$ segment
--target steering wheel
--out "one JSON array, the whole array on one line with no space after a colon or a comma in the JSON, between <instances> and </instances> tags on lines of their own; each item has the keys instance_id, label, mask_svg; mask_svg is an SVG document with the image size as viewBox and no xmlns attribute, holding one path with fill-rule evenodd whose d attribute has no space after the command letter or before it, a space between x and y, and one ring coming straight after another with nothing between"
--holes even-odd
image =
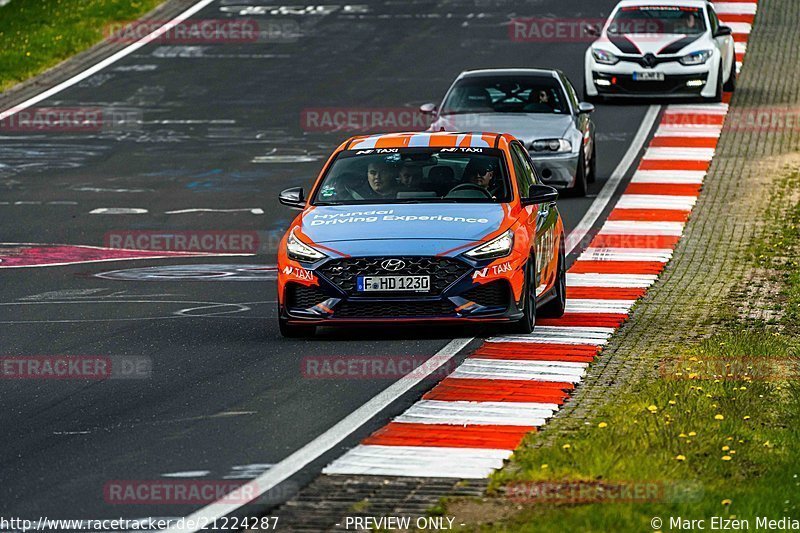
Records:
<instances>
[{"instance_id":1,"label":"steering wheel","mask_svg":"<svg viewBox=\"0 0 800 533\"><path fill-rule=\"evenodd\" d=\"M486 198L491 199L493 198L492 194L487 190L483 187L479 185L471 183L463 183L454 187L446 194L445 198L450 197L454 192L465 191L474 191L482 193Z\"/></svg>"}]
</instances>

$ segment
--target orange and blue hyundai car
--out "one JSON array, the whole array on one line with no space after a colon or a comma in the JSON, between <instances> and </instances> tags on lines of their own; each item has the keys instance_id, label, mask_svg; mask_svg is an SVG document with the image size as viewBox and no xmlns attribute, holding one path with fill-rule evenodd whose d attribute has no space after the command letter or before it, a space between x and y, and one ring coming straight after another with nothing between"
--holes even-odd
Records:
<instances>
[{"instance_id":1,"label":"orange and blue hyundai car","mask_svg":"<svg viewBox=\"0 0 800 533\"><path fill-rule=\"evenodd\" d=\"M562 316L565 307L566 283L564 228L556 203L559 192L541 182L523 145L510 134L425 132L421 133L396 133L354 137L341 144L327 161L310 192L296 186L280 193L280 203L302 211L293 221L280 243L278 254L278 299L280 332L285 336L311 336L318 326L351 326L360 324L409 322L504 323L516 333L531 333L537 316Z\"/></svg>"}]
</instances>

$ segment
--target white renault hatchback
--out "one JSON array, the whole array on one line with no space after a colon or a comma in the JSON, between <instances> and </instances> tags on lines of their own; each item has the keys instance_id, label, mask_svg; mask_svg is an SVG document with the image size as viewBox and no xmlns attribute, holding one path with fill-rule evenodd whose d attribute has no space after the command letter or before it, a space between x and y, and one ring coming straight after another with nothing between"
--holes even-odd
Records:
<instances>
[{"instance_id":1,"label":"white renault hatchback","mask_svg":"<svg viewBox=\"0 0 800 533\"><path fill-rule=\"evenodd\" d=\"M615 8L602 29L586 28L589 34L598 38L585 53L585 101L601 100L607 97L701 97L710 101L721 101L724 90L733 91L736 79L736 66L734 44L731 28L721 24L711 3L705 0L665 0L649 2L642 0L623 0Z\"/></svg>"}]
</instances>

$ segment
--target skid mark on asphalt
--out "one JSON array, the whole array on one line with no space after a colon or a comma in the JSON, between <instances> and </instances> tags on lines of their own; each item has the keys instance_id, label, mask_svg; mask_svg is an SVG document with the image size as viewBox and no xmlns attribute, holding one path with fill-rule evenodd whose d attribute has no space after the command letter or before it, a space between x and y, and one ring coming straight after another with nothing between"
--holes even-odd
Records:
<instances>
[{"instance_id":1,"label":"skid mark on asphalt","mask_svg":"<svg viewBox=\"0 0 800 533\"><path fill-rule=\"evenodd\" d=\"M205 208L189 208L186 209L170 211L166 211L165 214L178 214L201 213L207 212L224 213L232 213L243 212L255 215L264 215L264 210L260 208L243 208L227 209Z\"/></svg>"},{"instance_id":2,"label":"skid mark on asphalt","mask_svg":"<svg viewBox=\"0 0 800 533\"><path fill-rule=\"evenodd\" d=\"M484 478L503 465L528 432L544 425L582 380L589 365L616 330L625 321L634 302L656 280L670 258L700 192L701 185L713 157L728 109L728 103L697 105L669 105L633 179L591 244L578 258L567 274L567 311L562 318L538 320L534 333L527 335L505 335L491 338L418 402L322 470L326 474L475 478ZM722 20L751 24L756 3L740 2L714 2ZM744 44L737 50L737 59L743 60Z\"/></svg>"},{"instance_id":3,"label":"skid mark on asphalt","mask_svg":"<svg viewBox=\"0 0 800 533\"><path fill-rule=\"evenodd\" d=\"M47 324L70 323L115 322L196 318L213 318L234 316L238 318L263 319L276 317L275 311L268 316L241 315L253 311L251 304L174 300L120 299L113 300L79 299L77 300L28 301L0 303L0 307L15 309L14 314L17 318L13 320L0 320L0 324ZM31 306L55 306L54 316L58 316L58 319L39 318L39 311L35 312L36 319L22 319L25 310ZM139 316L132 316L137 314L133 308L139 304L145 308ZM154 316L153 306L169 308ZM82 318L62 318L71 311ZM255 302L271 308L276 305L272 302ZM125 315L121 317L114 317L114 313ZM92 314L99 318L86 318ZM120 304L127 304L123 309ZM67 306L78 306L73 309Z\"/></svg>"},{"instance_id":4,"label":"skid mark on asphalt","mask_svg":"<svg viewBox=\"0 0 800 533\"><path fill-rule=\"evenodd\" d=\"M240 253L233 253L190 252L131 250L80 245L17 243L0 243L0 268L18 268L59 266L102 262L185 257L215 257L250 256L254 254Z\"/></svg>"},{"instance_id":5,"label":"skid mark on asphalt","mask_svg":"<svg viewBox=\"0 0 800 533\"><path fill-rule=\"evenodd\" d=\"M169 265L102 272L94 275L99 278L126 281L273 281L277 279L277 269L276 265L256 264L191 264L189 265ZM251 254L238 254L242 255L253 255Z\"/></svg>"}]
</instances>

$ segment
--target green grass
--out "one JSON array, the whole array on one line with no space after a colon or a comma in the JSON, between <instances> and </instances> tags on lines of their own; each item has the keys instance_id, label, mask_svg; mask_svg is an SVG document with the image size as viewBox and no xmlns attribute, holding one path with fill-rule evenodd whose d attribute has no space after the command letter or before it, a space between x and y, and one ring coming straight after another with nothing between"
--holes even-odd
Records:
<instances>
[{"instance_id":1,"label":"green grass","mask_svg":"<svg viewBox=\"0 0 800 533\"><path fill-rule=\"evenodd\" d=\"M51 67L100 41L104 38L104 30L109 24L135 20L158 5L163 0L11 0L10 4L0 7L0 92Z\"/></svg>"},{"instance_id":2,"label":"green grass","mask_svg":"<svg viewBox=\"0 0 800 533\"><path fill-rule=\"evenodd\" d=\"M800 391L796 382L782 379L785 375L753 362L754 358L776 363L778 368L800 361L800 351L780 337L768 332L753 330L719 334L660 368L660 378L640 383L635 389L622 395L596 416L591 426L549 448L520 448L515 457L516 471L502 470L493 481L496 488L509 482L568 480L642 486L653 482L659 489L654 501L635 501L631 503L602 502L588 505L533 505L508 524L508 530L558 531L563 530L598 531L643 529L653 516L681 516L693 518L732 514L741 517L764 515L779 517L787 510L797 512L800 481ZM725 377L725 362L736 368L730 378Z\"/></svg>"},{"instance_id":3,"label":"green grass","mask_svg":"<svg viewBox=\"0 0 800 533\"><path fill-rule=\"evenodd\" d=\"M782 180L770 205L783 207L768 211L771 231L751 247L750 264L776 271L783 317L774 325L732 316L717 325L715 334L677 354L642 354L652 358L657 376L633 383L598 412L593 421L582 429L543 447L530 446L536 436L531 434L515 453L511 466L500 471L492 478L489 503L473 501L470 516L492 516L492 506L503 505L506 512L481 529L487 531L653 531L650 520L656 516L665 520L662 531L670 531L669 518L706 519L705 528L710 530L710 516L731 517L749 520L750 530L755 530L757 516L778 519L786 515L800 519L800 293L800 204L792 194L800 185L800 174L795 171ZM587 488L597 483L634 488L658 487L653 496L621 502L610 496L584 503L567 500L575 492L564 491L545 499L538 493L523 492L516 502L502 491L517 485L552 489L569 480ZM732 302L719 302L723 310Z\"/></svg>"}]
</instances>

